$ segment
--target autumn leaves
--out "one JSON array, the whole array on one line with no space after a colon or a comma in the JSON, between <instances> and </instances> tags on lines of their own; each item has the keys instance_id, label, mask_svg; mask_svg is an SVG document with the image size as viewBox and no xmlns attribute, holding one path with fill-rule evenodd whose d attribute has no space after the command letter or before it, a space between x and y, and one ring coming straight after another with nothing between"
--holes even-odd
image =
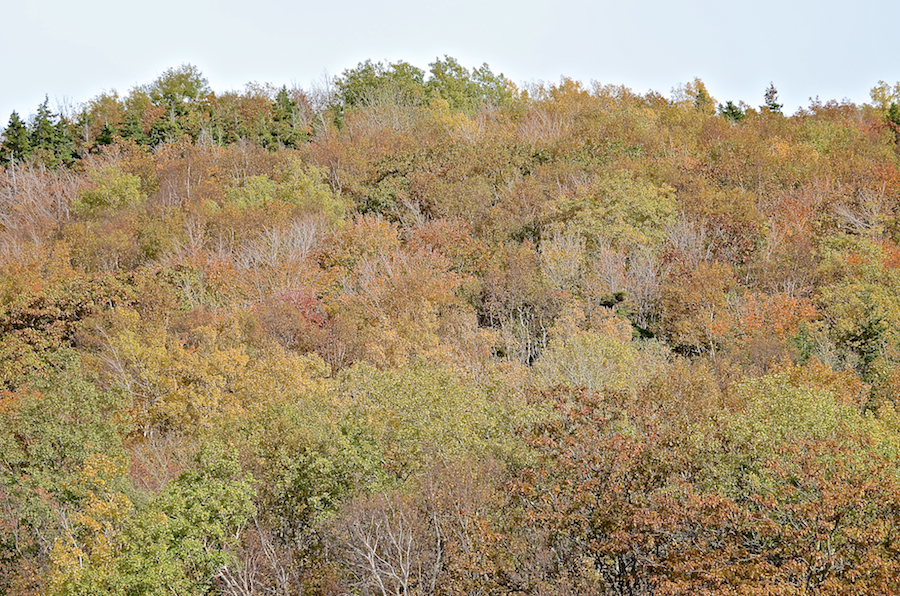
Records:
<instances>
[{"instance_id":1,"label":"autumn leaves","mask_svg":"<svg viewBox=\"0 0 900 596\"><path fill-rule=\"evenodd\" d=\"M329 102L261 87L213 98L199 72L177 68L124 102L106 95L88 105L78 166L17 160L0 174L0 592L61 594L339 594L799 594L897 593L900 340L897 147L884 108L819 103L794 116L747 109L739 119L716 113L698 81L674 98L570 81L519 90L485 68L470 71L447 59L435 63L430 77L404 63L360 66L343 74Z\"/></svg>"}]
</instances>

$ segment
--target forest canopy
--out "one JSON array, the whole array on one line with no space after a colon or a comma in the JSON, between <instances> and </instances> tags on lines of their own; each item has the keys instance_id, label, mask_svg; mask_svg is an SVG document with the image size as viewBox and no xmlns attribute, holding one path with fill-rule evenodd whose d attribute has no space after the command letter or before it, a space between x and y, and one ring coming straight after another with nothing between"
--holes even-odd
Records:
<instances>
[{"instance_id":1,"label":"forest canopy","mask_svg":"<svg viewBox=\"0 0 900 596\"><path fill-rule=\"evenodd\" d=\"M867 105L818 100L788 116L771 83L753 104L712 98L701 80L686 82L670 96L566 79L520 87L485 65L470 69L447 55L422 69L405 62L362 62L316 90L250 84L242 91L216 92L196 66L183 64L126 93L106 92L63 114L44 102L28 117L12 113L0 142L0 594L232 595L671 594L897 594L900 583L900 84L877 83Z\"/></svg>"}]
</instances>

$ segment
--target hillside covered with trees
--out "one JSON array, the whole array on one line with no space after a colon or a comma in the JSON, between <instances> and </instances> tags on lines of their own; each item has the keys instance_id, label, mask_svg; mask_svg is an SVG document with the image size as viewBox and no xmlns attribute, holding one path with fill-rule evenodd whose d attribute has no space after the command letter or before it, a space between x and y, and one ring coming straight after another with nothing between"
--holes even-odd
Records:
<instances>
[{"instance_id":1,"label":"hillside covered with trees","mask_svg":"<svg viewBox=\"0 0 900 596\"><path fill-rule=\"evenodd\" d=\"M900 85L878 84L868 105L816 101L791 116L782 113L774 85L760 92L760 106L714 100L698 79L665 96L569 80L520 88L485 66L469 70L447 56L423 71L407 63L361 63L314 92L252 84L241 92L214 93L198 69L185 64L122 96L105 92L65 115L43 103L29 119L12 113L0 142L0 595L453 595L898 594L900 581Z\"/></svg>"}]
</instances>

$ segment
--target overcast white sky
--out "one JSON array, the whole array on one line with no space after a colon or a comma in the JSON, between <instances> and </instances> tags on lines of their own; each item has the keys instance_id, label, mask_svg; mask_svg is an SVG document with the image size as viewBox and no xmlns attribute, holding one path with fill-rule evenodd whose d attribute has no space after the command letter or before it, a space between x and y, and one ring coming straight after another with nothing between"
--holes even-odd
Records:
<instances>
[{"instance_id":1,"label":"overcast white sky","mask_svg":"<svg viewBox=\"0 0 900 596\"><path fill-rule=\"evenodd\" d=\"M673 87L699 76L718 102L742 100L754 106L761 105L765 88L773 81L788 114L808 105L811 97L868 103L868 92L879 80L900 81L900 54L896 28L900 20L900 1L783 0L779 2L608 0L461 0L434 2L428 0L279 2L270 0L157 0L140 4L115 0L2 0L0 47L0 128L15 109L23 116L34 112L47 93L52 108L64 102L76 105L113 88L123 95L136 85L150 82L167 69L187 62L195 65L207 76L214 91L239 90L250 81L310 87L365 60L407 61L425 69L437 57L450 54L468 68L486 63L518 84L536 81L558 82L561 77L625 85L642 94L652 89L669 97Z\"/></svg>"}]
</instances>

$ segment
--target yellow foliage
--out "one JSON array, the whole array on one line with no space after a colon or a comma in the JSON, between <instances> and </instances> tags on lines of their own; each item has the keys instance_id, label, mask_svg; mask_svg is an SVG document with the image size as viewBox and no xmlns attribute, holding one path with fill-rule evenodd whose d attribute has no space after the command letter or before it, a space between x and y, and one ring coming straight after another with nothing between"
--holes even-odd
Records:
<instances>
[{"instance_id":1,"label":"yellow foliage","mask_svg":"<svg viewBox=\"0 0 900 596\"><path fill-rule=\"evenodd\" d=\"M68 594L68 586L77 585L83 582L85 574L95 576L113 572L113 564L118 555L119 535L134 509L131 499L111 487L112 482L123 477L127 472L127 463L123 460L115 460L100 454L94 454L85 462L72 484L71 490L80 500L78 508L70 514L61 537L56 538L50 554L51 564L49 579L49 590L51 594Z\"/></svg>"},{"instance_id":2,"label":"yellow foliage","mask_svg":"<svg viewBox=\"0 0 900 596\"><path fill-rule=\"evenodd\" d=\"M141 190L141 182L140 178L132 174L122 172L115 164L109 164L91 171L89 175L91 186L81 192L77 200L73 202L72 209L79 213L101 212L135 205L146 199Z\"/></svg>"},{"instance_id":3,"label":"yellow foliage","mask_svg":"<svg viewBox=\"0 0 900 596\"><path fill-rule=\"evenodd\" d=\"M595 322L590 330L580 329L578 314L570 311L561 316L552 330L548 345L534 365L533 370L534 379L540 390L559 384L572 388L582 387L590 391L608 391L633 395L642 388L665 361L666 355L656 343L639 344L633 341L630 323L613 316Z\"/></svg>"},{"instance_id":4,"label":"yellow foliage","mask_svg":"<svg viewBox=\"0 0 900 596\"><path fill-rule=\"evenodd\" d=\"M877 107L886 113L893 103L900 103L900 82L896 83L892 86L880 79L877 86L870 90L870 96Z\"/></svg>"},{"instance_id":5,"label":"yellow foliage","mask_svg":"<svg viewBox=\"0 0 900 596\"><path fill-rule=\"evenodd\" d=\"M572 196L564 196L546 207L551 231L578 235L585 239L588 248L593 249L607 241L617 248L633 248L643 246L656 246L664 239L667 226L674 223L677 205L675 198L675 189L666 185L657 185L649 181L638 178L625 170L603 176L573 189Z\"/></svg>"},{"instance_id":6,"label":"yellow foliage","mask_svg":"<svg viewBox=\"0 0 900 596\"><path fill-rule=\"evenodd\" d=\"M246 370L249 359L245 346L239 343L240 333L234 321L228 321L222 326L207 325L196 328L184 337L171 336L164 323L141 320L135 311L121 309L116 312L115 329L108 335L104 356L108 372L132 397L136 425L146 434L155 428L169 427L189 433L211 423L219 415L240 410L242 406L233 389Z\"/></svg>"}]
</instances>

